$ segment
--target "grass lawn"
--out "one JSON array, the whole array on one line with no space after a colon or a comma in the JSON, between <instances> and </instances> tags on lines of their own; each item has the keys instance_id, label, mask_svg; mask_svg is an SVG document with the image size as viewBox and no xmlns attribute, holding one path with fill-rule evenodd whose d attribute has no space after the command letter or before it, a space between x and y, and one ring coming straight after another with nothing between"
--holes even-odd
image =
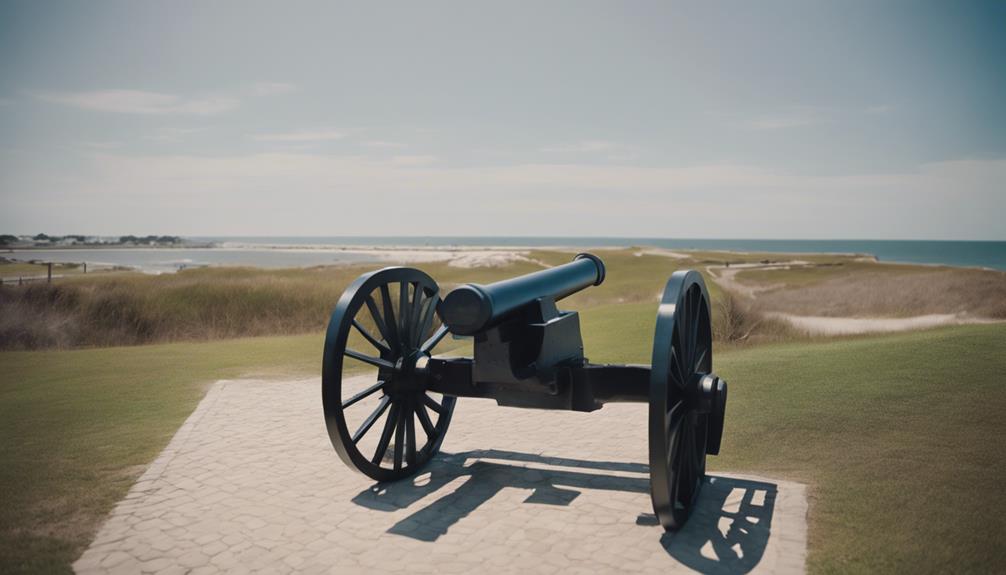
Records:
<instances>
[{"instance_id":1,"label":"grass lawn","mask_svg":"<svg viewBox=\"0 0 1006 575\"><path fill-rule=\"evenodd\" d=\"M210 381L247 374L269 376L319 373L322 336L316 335L51 352L0 352L0 437L0 501L0 572L35 572L66 571L88 542L103 517L162 448L198 402Z\"/></svg>"},{"instance_id":2,"label":"grass lawn","mask_svg":"<svg viewBox=\"0 0 1006 575\"><path fill-rule=\"evenodd\" d=\"M811 487L809 568L815 572L922 572L1003 571L1006 567L1006 522L1001 513L1006 503L1000 484L1006 469L1006 418L1006 325L953 327L927 332L823 342L781 344L718 352L715 367L732 385L722 456L710 459L712 470L748 471L807 482ZM0 572L65 571L88 542L100 521L170 438L214 379L242 376L316 376L320 369L321 335L65 351L0 353L0 497ZM648 363L654 313L653 304L601 305L582 312L586 348L593 361Z\"/></svg>"},{"instance_id":3,"label":"grass lawn","mask_svg":"<svg viewBox=\"0 0 1006 575\"><path fill-rule=\"evenodd\" d=\"M1006 493L1002 488L1006 460L1006 325L981 325L876 337L765 346L719 352L714 359L715 371L731 383L722 456L710 458L710 470L749 471L810 484L809 571L818 573L879 572L921 573L1006 572ZM649 363L650 349L638 339L653 328L652 310L639 305L594 309L584 313L585 346L592 361Z\"/></svg>"}]
</instances>

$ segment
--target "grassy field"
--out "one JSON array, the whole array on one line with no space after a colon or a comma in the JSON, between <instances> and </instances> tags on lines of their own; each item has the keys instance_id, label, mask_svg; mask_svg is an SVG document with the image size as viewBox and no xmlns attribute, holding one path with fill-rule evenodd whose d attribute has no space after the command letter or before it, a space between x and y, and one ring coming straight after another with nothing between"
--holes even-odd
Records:
<instances>
[{"instance_id":1,"label":"grassy field","mask_svg":"<svg viewBox=\"0 0 1006 575\"><path fill-rule=\"evenodd\" d=\"M29 278L30 277L45 277L49 271L47 265L22 262L0 261L0 277L9 280L15 280L19 277ZM84 270L80 264L70 263L54 263L52 271L54 275L71 275L82 274Z\"/></svg>"},{"instance_id":2,"label":"grassy field","mask_svg":"<svg viewBox=\"0 0 1006 575\"><path fill-rule=\"evenodd\" d=\"M1002 514L1006 499L998 484L1006 469L1004 445L1006 398L1006 327L970 326L917 333L829 342L780 344L720 352L716 359L717 371L731 381L731 402L722 457L711 459L711 468L755 472L807 482L811 487L809 568L815 572L891 572L1002 571L1006 564L1002 543L1006 530ZM191 411L211 380L230 377L318 375L320 358L320 335L68 351L0 352L0 434L0 489L5 505L0 508L0 567L7 572L64 571L87 543L103 517ZM583 312L585 343L593 361L647 362L654 311L648 304L598 306Z\"/></svg>"},{"instance_id":3,"label":"grassy field","mask_svg":"<svg viewBox=\"0 0 1006 575\"><path fill-rule=\"evenodd\" d=\"M757 302L761 309L800 315L902 317L929 314L956 314L993 319L1006 319L1006 272L981 269L882 263L837 259L833 261L787 267L765 267L741 270L735 279L746 287L757 290Z\"/></svg>"},{"instance_id":4,"label":"grassy field","mask_svg":"<svg viewBox=\"0 0 1006 575\"><path fill-rule=\"evenodd\" d=\"M731 400L723 456L711 459L711 469L754 472L806 482L811 488L809 568L815 572L1006 571L1006 521L998 512L1006 503L998 484L1006 469L1006 385L1006 325L972 326L868 338L810 339L761 322L754 337L733 341L757 320L727 308L734 299L710 282L718 344L716 369L731 382ZM364 266L287 270L203 269L162 276L124 274L71 277L52 285L0 290L0 333L32 320L77 336L40 347L181 340L202 340L102 348L0 352L0 498L0 572L63 572L87 544L104 516L167 442L212 381L223 378L317 376L320 371L321 330L343 288ZM685 259L632 249L602 251L609 272L605 284L570 297L561 307L581 310L586 350L592 362L649 363L657 296L674 269L718 264L721 253L694 254ZM464 269L441 264L422 264L446 289L463 281L486 282L570 260L571 253L534 250L525 260L503 268ZM883 275L890 271L846 258L816 261L828 275L833 267ZM799 276L787 290L815 289L843 274L824 279ZM301 334L278 337L232 338L269 333Z\"/></svg>"},{"instance_id":5,"label":"grassy field","mask_svg":"<svg viewBox=\"0 0 1006 575\"><path fill-rule=\"evenodd\" d=\"M331 309L348 283L365 271L382 266L374 264L277 270L241 268L206 268L185 270L175 274L153 275L126 273L66 277L47 285L43 283L0 290L0 349L35 349L127 345L172 341L210 340L252 336L311 333L325 329ZM635 250L604 250L603 255L609 272L604 284L571 297L571 305L582 307L616 303L656 302L665 280L674 270L690 263L662 256L636 254ZM543 264L568 263L574 254L567 252L531 251L527 259L504 267L461 268L442 263L425 263L419 266L436 278L444 291L461 282L489 282L542 269ZM713 297L721 295L713 285Z\"/></svg>"}]
</instances>

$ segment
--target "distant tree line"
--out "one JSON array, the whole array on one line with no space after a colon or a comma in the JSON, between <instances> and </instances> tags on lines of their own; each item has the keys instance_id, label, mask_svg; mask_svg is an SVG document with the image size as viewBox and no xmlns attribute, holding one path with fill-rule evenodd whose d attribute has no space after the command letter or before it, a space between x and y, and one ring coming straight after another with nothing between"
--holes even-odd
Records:
<instances>
[{"instance_id":1,"label":"distant tree line","mask_svg":"<svg viewBox=\"0 0 1006 575\"><path fill-rule=\"evenodd\" d=\"M120 236L119 243L126 244L126 243L139 244L154 244L177 243L181 243L182 239L181 237L164 235L160 236L150 235L141 237L130 235Z\"/></svg>"},{"instance_id":2,"label":"distant tree line","mask_svg":"<svg viewBox=\"0 0 1006 575\"><path fill-rule=\"evenodd\" d=\"M21 237L9 234L0 234L0 246L4 246L35 242L57 243L71 241L82 244L129 244L138 245L173 244L182 243L183 239L179 236L161 235L134 236L130 235L121 236L116 240L107 240L76 234L60 236L52 236L44 233L40 233L30 237L26 236Z\"/></svg>"}]
</instances>

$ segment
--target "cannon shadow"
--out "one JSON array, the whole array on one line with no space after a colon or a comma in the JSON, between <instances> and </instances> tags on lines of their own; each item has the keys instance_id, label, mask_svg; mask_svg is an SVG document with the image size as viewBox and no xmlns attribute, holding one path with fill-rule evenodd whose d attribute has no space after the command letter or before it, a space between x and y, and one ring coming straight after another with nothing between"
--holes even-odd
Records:
<instances>
[{"instance_id":1,"label":"cannon shadow","mask_svg":"<svg viewBox=\"0 0 1006 575\"><path fill-rule=\"evenodd\" d=\"M571 459L500 450L476 450L456 454L440 453L416 479L376 484L353 497L354 504L381 511L407 509L460 478L467 478L457 487L394 524L387 532L431 543L506 487L531 490L524 503L567 506L582 493L579 489L609 490L649 494L649 466L642 464ZM640 512L635 520L638 525L654 526L654 539L671 557L691 568L704 573L748 573L762 560L769 539L778 487L772 483L709 475L691 517L683 529L673 533L664 532L649 509ZM498 462L537 463L534 468ZM637 477L609 474L604 471L641 474Z\"/></svg>"}]
</instances>

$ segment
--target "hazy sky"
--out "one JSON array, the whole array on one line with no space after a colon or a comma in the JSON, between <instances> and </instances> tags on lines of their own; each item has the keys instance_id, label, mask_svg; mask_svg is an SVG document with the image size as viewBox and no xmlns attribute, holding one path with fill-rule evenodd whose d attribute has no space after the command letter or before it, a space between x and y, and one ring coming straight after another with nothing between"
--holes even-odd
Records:
<instances>
[{"instance_id":1,"label":"hazy sky","mask_svg":"<svg viewBox=\"0 0 1006 575\"><path fill-rule=\"evenodd\" d=\"M251 235L573 235L676 237L1006 239L1006 2L797 2L495 2L312 3L306 2L0 2L0 233Z\"/></svg>"}]
</instances>

